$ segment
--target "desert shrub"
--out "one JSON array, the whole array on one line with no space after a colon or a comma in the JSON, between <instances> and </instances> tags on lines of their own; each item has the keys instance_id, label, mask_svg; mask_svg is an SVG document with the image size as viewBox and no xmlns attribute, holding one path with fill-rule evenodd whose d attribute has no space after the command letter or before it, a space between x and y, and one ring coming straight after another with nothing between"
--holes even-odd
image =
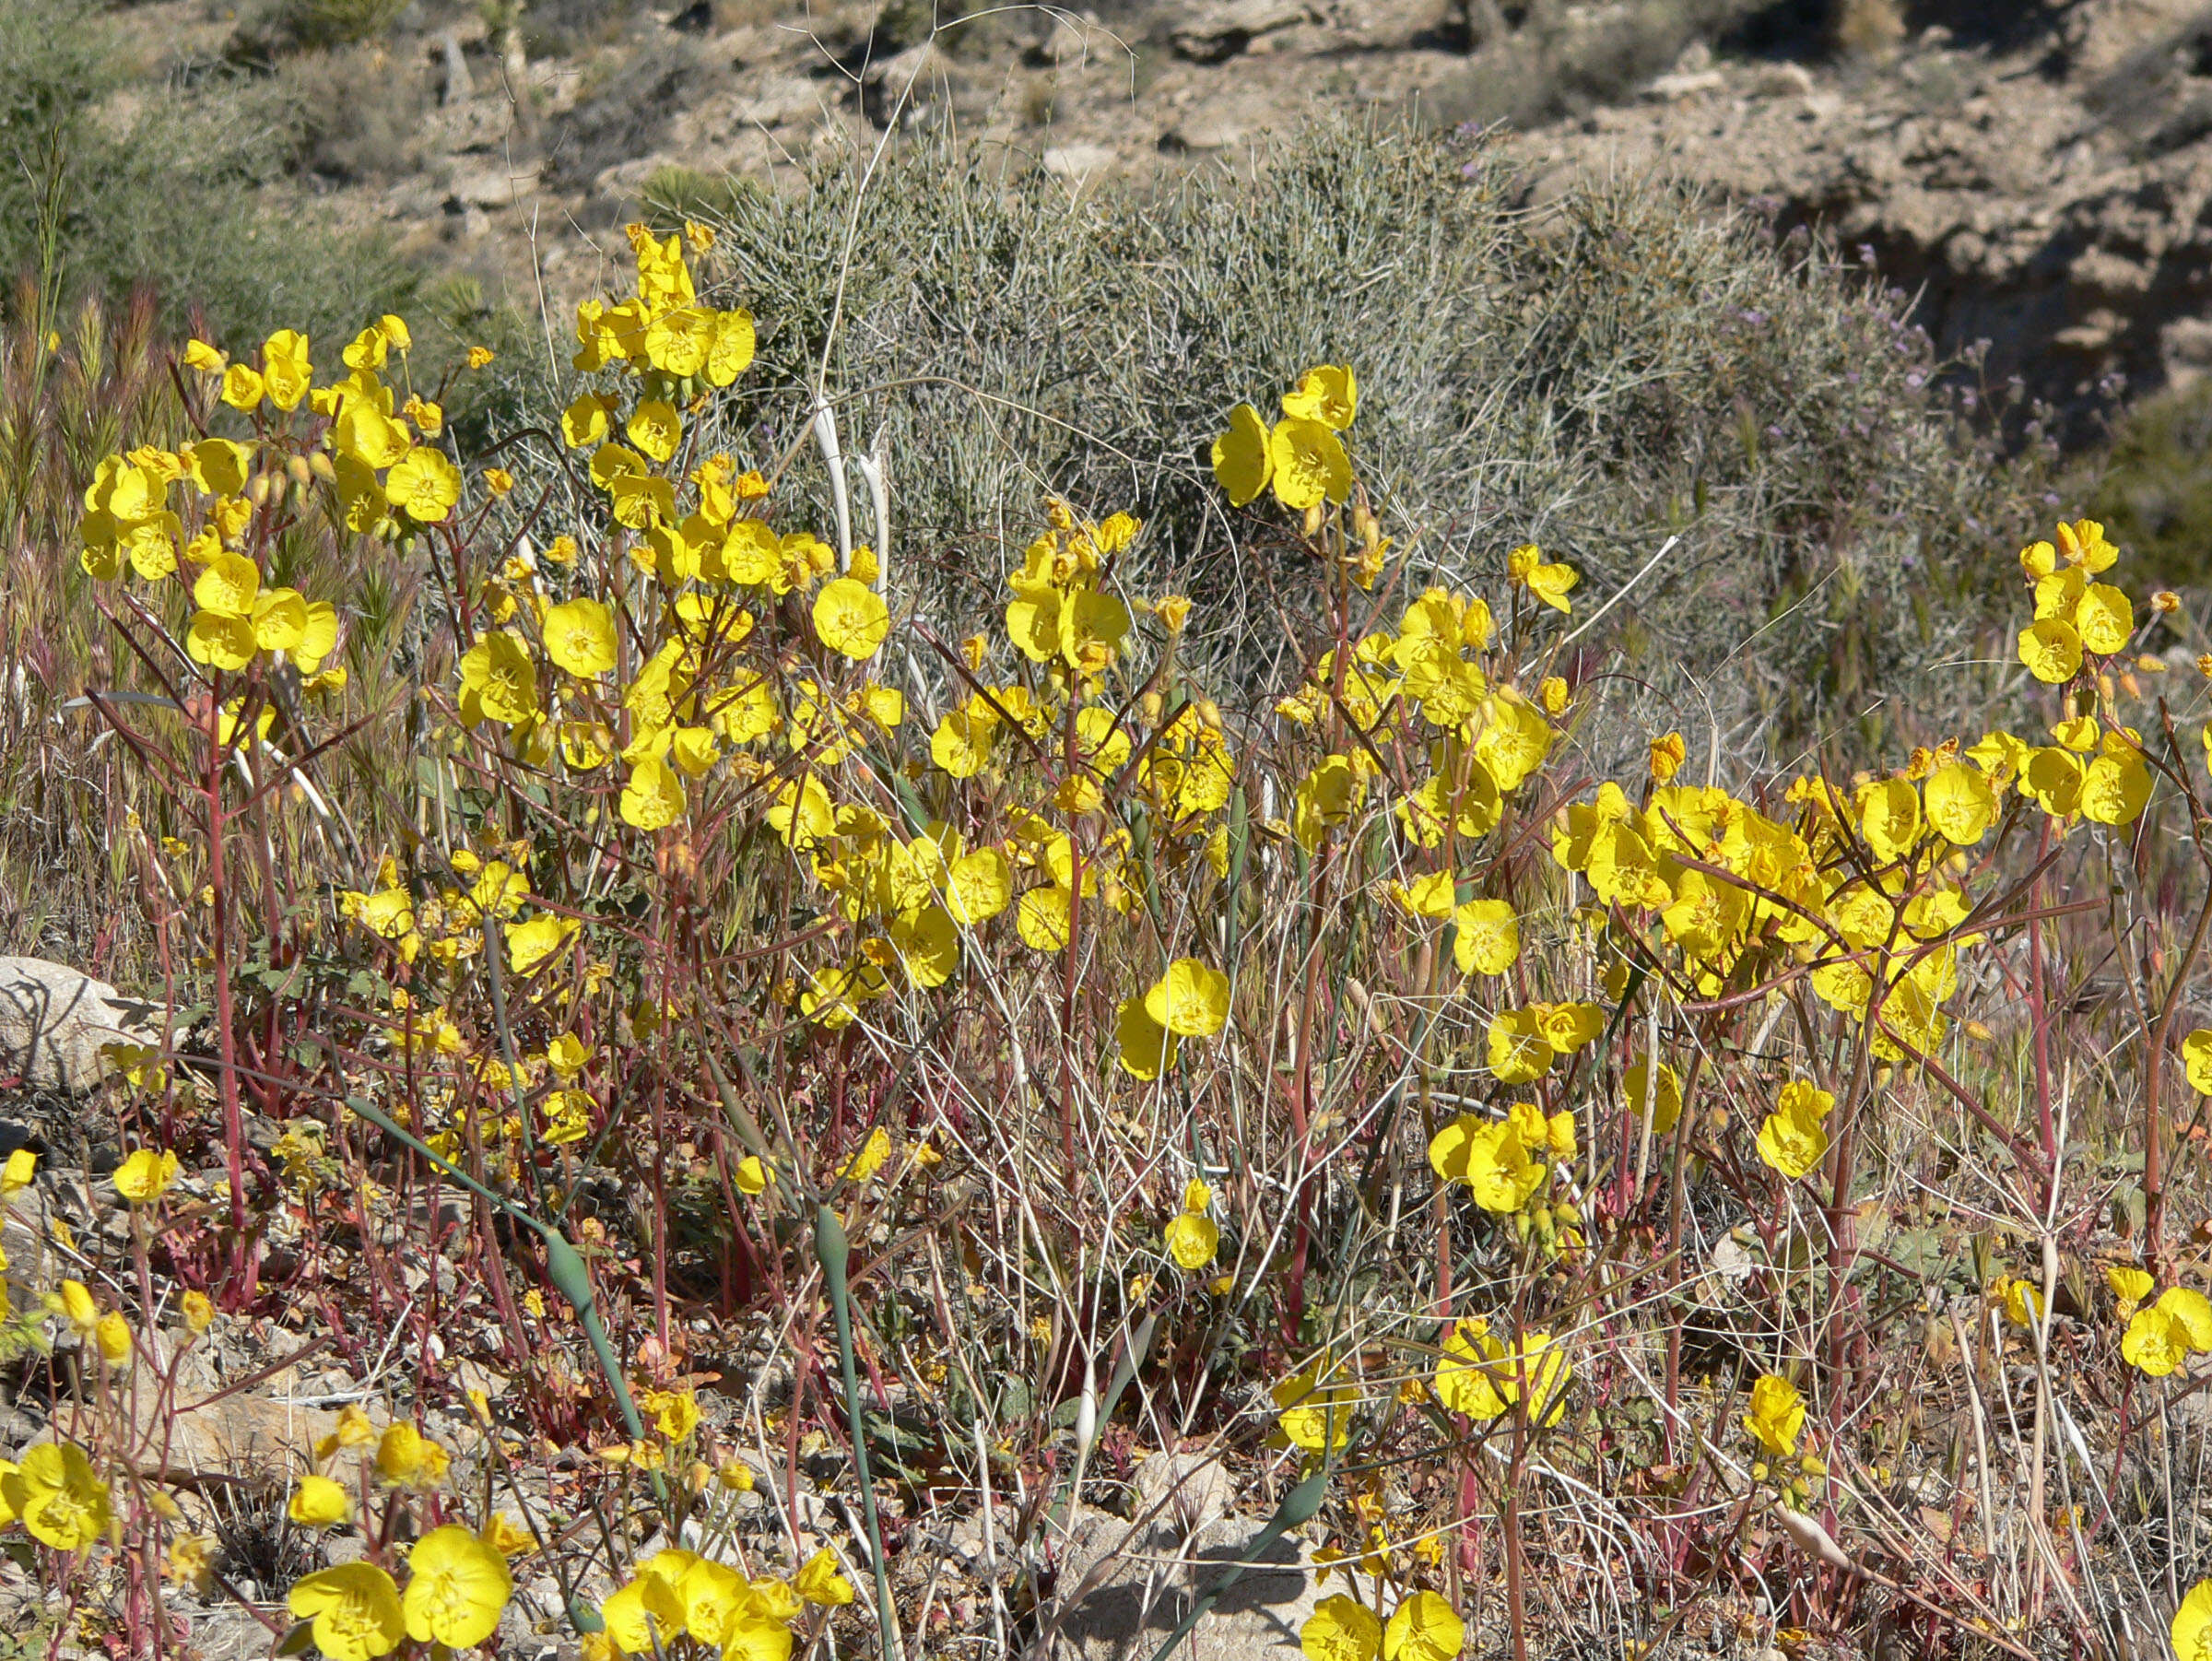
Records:
<instances>
[{"instance_id":1,"label":"desert shrub","mask_svg":"<svg viewBox=\"0 0 2212 1661\"><path fill-rule=\"evenodd\" d=\"M274 86L261 100L291 139L290 167L338 179L358 180L396 176L418 161L420 121L429 103L429 77L420 61L404 61L379 46L362 46L291 56L279 66Z\"/></svg>"},{"instance_id":2,"label":"desert shrub","mask_svg":"<svg viewBox=\"0 0 2212 1661\"><path fill-rule=\"evenodd\" d=\"M759 182L735 175L712 173L679 165L659 169L646 181L641 193L641 205L646 215L655 225L677 227L687 220L727 220L735 215L736 202L766 190Z\"/></svg>"},{"instance_id":3,"label":"desert shrub","mask_svg":"<svg viewBox=\"0 0 2212 1661\"><path fill-rule=\"evenodd\" d=\"M333 50L372 41L385 34L406 8L410 0L263 0L241 16L229 48L229 55L238 61L270 65L288 53Z\"/></svg>"},{"instance_id":4,"label":"desert shrub","mask_svg":"<svg viewBox=\"0 0 2212 1661\"><path fill-rule=\"evenodd\" d=\"M1327 352L1354 360L1374 400L1371 476L1428 572L1466 581L1525 535L1562 549L1606 595L1628 583L1671 535L1681 542L1619 607L1633 672L1745 736L1769 720L1803 733L1878 680L1909 702L1966 695L1942 664L1983 618L1991 539L2041 486L2035 465L2002 465L1945 401L1924 338L1903 322L1903 302L1805 244L1777 251L1752 219L1717 215L1672 188L1624 184L1577 191L1540 223L1515 210L1513 180L1488 150L1343 125L1307 135L1251 180L1206 171L1161 193L1110 193L1077 205L1043 176L926 147L885 158L855 211L850 170L828 165L801 191L735 193L719 206L693 181L681 196L722 229L733 272L761 300L762 354L779 386L811 384L835 306L842 312L827 379L852 449L883 442L901 508L893 540L928 579L924 603L951 613L977 604L1020 553L1019 506L1045 486L1075 501L1126 501L1154 525L1138 581L1189 588L1214 621L1187 650L1246 657L1277 637L1298 557L1218 503L1202 464L1218 414L1204 386L1255 400ZM806 411L756 400L715 415L715 437L782 448Z\"/></svg>"},{"instance_id":5,"label":"desert shrub","mask_svg":"<svg viewBox=\"0 0 2212 1661\"><path fill-rule=\"evenodd\" d=\"M534 56L560 56L618 40L634 23L641 7L641 0L535 0L521 11L519 22L526 50Z\"/></svg>"},{"instance_id":6,"label":"desert shrub","mask_svg":"<svg viewBox=\"0 0 2212 1661\"><path fill-rule=\"evenodd\" d=\"M2120 423L2106 451L2088 459L2083 470L2096 512L2142 553L2151 574L2177 587L2202 588L2212 574L2212 383L2202 383L2183 390L2156 395L2136 405Z\"/></svg>"},{"instance_id":7,"label":"desert shrub","mask_svg":"<svg viewBox=\"0 0 2212 1661\"><path fill-rule=\"evenodd\" d=\"M295 140L287 122L257 100L237 98L220 78L196 88L158 91L112 121L94 119L108 80L111 42L99 20L59 0L24 0L0 17L0 273L41 273L51 312L91 294L119 298L139 285L152 289L169 328L179 332L195 311L225 333L263 334L281 316L321 329L349 326L405 300L412 277L375 239L340 234L321 226L302 204L270 212L261 193L285 175Z\"/></svg>"}]
</instances>

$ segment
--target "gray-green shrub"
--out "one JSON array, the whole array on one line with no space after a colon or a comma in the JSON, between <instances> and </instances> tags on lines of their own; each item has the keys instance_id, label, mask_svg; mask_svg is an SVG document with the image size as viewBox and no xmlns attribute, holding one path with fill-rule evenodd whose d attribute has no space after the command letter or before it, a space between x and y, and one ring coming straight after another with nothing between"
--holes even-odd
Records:
<instances>
[{"instance_id":1,"label":"gray-green shrub","mask_svg":"<svg viewBox=\"0 0 2212 1661\"><path fill-rule=\"evenodd\" d=\"M695 180L679 194L719 224L727 288L759 314L767 383L813 372L837 301L849 218L855 233L827 378L849 451L884 442L892 478L894 565L926 594L925 615L949 620L993 603L1052 490L1098 512L1128 505L1148 521L1135 586L1190 589L1213 630L1195 649L1242 657L1282 637L1291 547L1269 513L1229 512L1204 459L1233 401L1265 402L1314 361L1353 364L1362 391L1354 444L1395 534L1440 577L1497 580L1507 549L1530 539L1581 569L1585 612L1627 583L1671 535L1681 542L1609 616L1610 671L1638 677L1730 743L1802 741L1850 720L1867 729L1987 692L1987 674L1962 667L2013 549L2050 512L2037 459L2008 464L1958 417L1900 301L1811 247L1774 248L1759 225L1660 185L1624 183L1574 192L1540 217L1516 206L1514 179L1495 149L1365 125L1327 125L1285 145L1253 176L1208 169L1159 190L1110 191L1079 201L1025 160L919 145L878 166L853 217L857 168L828 162L789 192L733 184L712 209ZM737 397L719 406L712 440L759 459L801 434L807 410ZM1867 708L1878 685L1901 702ZM870 530L856 487L857 536Z\"/></svg>"}]
</instances>

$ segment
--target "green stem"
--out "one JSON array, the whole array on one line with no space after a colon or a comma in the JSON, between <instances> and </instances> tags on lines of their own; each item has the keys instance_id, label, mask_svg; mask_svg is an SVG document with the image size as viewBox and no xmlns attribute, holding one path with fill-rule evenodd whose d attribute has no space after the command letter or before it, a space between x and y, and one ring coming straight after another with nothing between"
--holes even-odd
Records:
<instances>
[{"instance_id":1,"label":"green stem","mask_svg":"<svg viewBox=\"0 0 2212 1661\"><path fill-rule=\"evenodd\" d=\"M816 1216L816 1246L831 1302L837 1334L846 1400L850 1437L861 1497L863 1516L870 1548L884 1656L890 1661L898 1647L888 1580L866 1448L854 1345L853 1339L847 1274L850 1246L842 1225L832 1207L819 1204Z\"/></svg>"}]
</instances>

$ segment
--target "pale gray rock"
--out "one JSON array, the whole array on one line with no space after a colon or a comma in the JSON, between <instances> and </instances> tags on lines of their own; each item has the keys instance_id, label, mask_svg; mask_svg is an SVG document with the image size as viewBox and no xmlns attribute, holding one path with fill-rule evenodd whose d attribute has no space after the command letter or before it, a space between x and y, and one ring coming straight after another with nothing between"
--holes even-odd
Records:
<instances>
[{"instance_id":1,"label":"pale gray rock","mask_svg":"<svg viewBox=\"0 0 2212 1661\"><path fill-rule=\"evenodd\" d=\"M67 966L41 959L0 957L0 1071L19 1078L29 1088L76 1091L89 1089L113 1068L100 1051L110 1043L159 1047L164 1043L159 1007L119 994L114 987Z\"/></svg>"},{"instance_id":2,"label":"pale gray rock","mask_svg":"<svg viewBox=\"0 0 2212 1661\"><path fill-rule=\"evenodd\" d=\"M1173 30L1171 40L1176 52L1184 58L1202 63L1218 63L1244 52L1257 37L1306 21L1309 10L1302 0L1231 0L1227 4L1210 6Z\"/></svg>"},{"instance_id":3,"label":"pale gray rock","mask_svg":"<svg viewBox=\"0 0 2212 1661\"><path fill-rule=\"evenodd\" d=\"M1226 1516L1231 1498L1228 1476L1218 1460L1199 1455L1160 1452L1148 1456L1139 1464L1134 1475L1134 1512L1138 1517L1152 1515L1174 1526L1178 1537L1189 1537Z\"/></svg>"},{"instance_id":4,"label":"pale gray rock","mask_svg":"<svg viewBox=\"0 0 2212 1661\"><path fill-rule=\"evenodd\" d=\"M1265 1527L1264 1518L1224 1517L1208 1524L1180 1546L1173 1528L1137 1530L1120 1518L1088 1511L1079 1515L1061 1551L1060 1596L1074 1596L1101 1561L1110 1559L1097 1584L1076 1597L1059 1629L1055 1654L1065 1661L1146 1661L1180 1622L1194 1598L1211 1586ZM1250 1567L1195 1627L1178 1654L1180 1661L1287 1661L1300 1655L1300 1630L1324 1593L1306 1543L1295 1536L1277 1541L1253 1567Z\"/></svg>"}]
</instances>

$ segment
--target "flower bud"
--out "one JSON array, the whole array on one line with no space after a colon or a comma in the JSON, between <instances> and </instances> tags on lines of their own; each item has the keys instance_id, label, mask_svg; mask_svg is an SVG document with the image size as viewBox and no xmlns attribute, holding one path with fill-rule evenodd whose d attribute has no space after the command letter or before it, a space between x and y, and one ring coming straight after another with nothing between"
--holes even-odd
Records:
<instances>
[{"instance_id":1,"label":"flower bud","mask_svg":"<svg viewBox=\"0 0 2212 1661\"><path fill-rule=\"evenodd\" d=\"M248 499L257 507L265 506L270 499L273 484L272 476L264 472L257 475L248 482L246 492Z\"/></svg>"},{"instance_id":2,"label":"flower bud","mask_svg":"<svg viewBox=\"0 0 2212 1661\"><path fill-rule=\"evenodd\" d=\"M312 477L311 467L305 457L293 455L286 459L285 471L296 486L304 487L309 483Z\"/></svg>"},{"instance_id":3,"label":"flower bud","mask_svg":"<svg viewBox=\"0 0 2212 1661\"><path fill-rule=\"evenodd\" d=\"M97 1306L89 1289L80 1281L71 1278L65 1278L59 1290L57 1310L80 1336L88 1335L95 1327L99 1319Z\"/></svg>"},{"instance_id":4,"label":"flower bud","mask_svg":"<svg viewBox=\"0 0 2212 1661\"><path fill-rule=\"evenodd\" d=\"M132 1349L132 1335L126 1320L119 1313L110 1312L100 1318L95 1328L95 1338L101 1359L111 1365L119 1366L129 1360Z\"/></svg>"}]
</instances>

